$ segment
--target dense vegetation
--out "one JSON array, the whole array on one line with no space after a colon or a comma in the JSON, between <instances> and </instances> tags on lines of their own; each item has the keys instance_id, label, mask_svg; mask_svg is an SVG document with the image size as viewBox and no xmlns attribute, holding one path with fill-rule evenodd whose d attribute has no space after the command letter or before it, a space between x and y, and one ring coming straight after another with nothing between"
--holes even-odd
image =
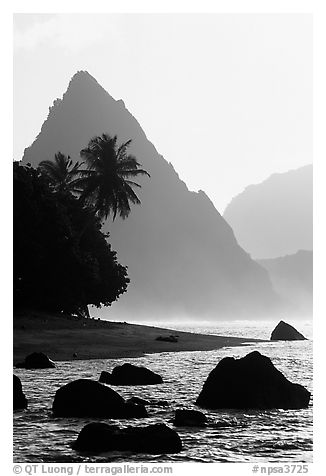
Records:
<instances>
[{"instance_id":1,"label":"dense vegetation","mask_svg":"<svg viewBox=\"0 0 326 476\"><path fill-rule=\"evenodd\" d=\"M116 254L107 242L108 235L101 233L101 219L106 218L111 212L115 218L118 211L124 219L130 211L128 198L130 183L125 184L123 178L117 175L112 181L120 184L120 193L117 186L114 193L105 180L99 180L100 173L96 171L98 187L94 187L93 168L89 165L84 170L79 163L74 165L70 158L58 152L54 160L41 163L38 169L14 163L14 305L19 306L83 314L87 314L87 305L92 304L98 307L111 305L127 288L129 281L126 268L117 262ZM108 169L114 174L114 162L116 155L107 149L101 158L106 174ZM133 157L128 168L124 167L125 176L145 173ZM105 189L110 198L106 199L101 187ZM127 189L127 197L122 195ZM114 202L115 195L120 199ZM112 140L108 135L103 138ZM116 146L116 137L114 141L112 145ZM134 203L138 203L132 196ZM91 176L91 181L86 180Z\"/></svg>"}]
</instances>

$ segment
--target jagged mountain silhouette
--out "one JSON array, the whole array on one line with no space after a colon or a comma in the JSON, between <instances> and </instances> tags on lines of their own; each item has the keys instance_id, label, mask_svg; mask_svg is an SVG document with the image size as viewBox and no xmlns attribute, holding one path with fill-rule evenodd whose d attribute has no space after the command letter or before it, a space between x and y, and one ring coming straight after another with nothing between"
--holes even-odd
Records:
<instances>
[{"instance_id":1,"label":"jagged mountain silhouette","mask_svg":"<svg viewBox=\"0 0 326 476\"><path fill-rule=\"evenodd\" d=\"M105 227L110 233L110 241L117 252L119 261L128 267L131 282L127 293L107 312L112 318L116 316L135 319L175 317L185 315L205 318L232 317L251 317L274 311L279 302L271 284L267 271L254 261L238 244L231 229L203 191L197 193L189 191L172 166L157 151L146 135L137 121L126 108L122 100L114 100L88 72L80 71L73 76L62 99L55 100L37 138L24 152L23 162L37 165L41 160L52 159L57 150L69 155L75 160L79 159L79 151L86 146L90 138L105 132L117 136L119 143L132 138L130 151L150 174L150 179L144 177L136 180L143 186L137 192L142 202L142 206L134 206L130 215L126 220L107 220ZM186 139L180 136L180 140L193 140L192 136ZM201 167L199 159L196 167Z\"/></svg>"}]
</instances>

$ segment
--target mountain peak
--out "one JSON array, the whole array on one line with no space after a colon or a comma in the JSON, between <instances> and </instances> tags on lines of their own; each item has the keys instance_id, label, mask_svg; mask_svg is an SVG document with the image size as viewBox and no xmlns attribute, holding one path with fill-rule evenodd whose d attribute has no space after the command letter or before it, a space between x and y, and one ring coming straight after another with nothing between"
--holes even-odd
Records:
<instances>
[{"instance_id":1,"label":"mountain peak","mask_svg":"<svg viewBox=\"0 0 326 476\"><path fill-rule=\"evenodd\" d=\"M86 71L78 71L72 78L63 98L55 103L38 136L31 146L25 150L23 161L37 166L41 160L52 160L58 149L76 160L91 138L106 133L118 136L120 143L132 139L129 152L134 155L151 175L150 180L139 177L141 207L133 207L132 214L128 219L105 223L103 229L110 232L110 244L117 251L120 263L127 265L131 282L128 292L115 308L115 315L152 316L209 315L215 317L215 313L245 315L264 311L266 304L270 310L279 303L265 270L249 258L236 242L232 230L217 211L204 192L190 192L175 171L148 140L140 125L121 100L117 101Z\"/></svg>"},{"instance_id":2,"label":"mountain peak","mask_svg":"<svg viewBox=\"0 0 326 476\"><path fill-rule=\"evenodd\" d=\"M80 87L84 87L88 89L93 86L94 87L95 86L100 89L103 89L99 83L96 80L88 71L80 70L75 73L72 77L69 83L67 91L68 92L73 86L75 90L76 86Z\"/></svg>"},{"instance_id":3,"label":"mountain peak","mask_svg":"<svg viewBox=\"0 0 326 476\"><path fill-rule=\"evenodd\" d=\"M84 101L88 98L97 102L100 102L108 100L117 102L97 81L88 71L84 70L78 70L72 77L70 81L67 89L63 96L63 100L66 97L71 97L80 96L79 100Z\"/></svg>"},{"instance_id":4,"label":"mountain peak","mask_svg":"<svg viewBox=\"0 0 326 476\"><path fill-rule=\"evenodd\" d=\"M84 70L79 70L73 75L70 81L70 83L78 81L93 81L97 83L98 84L96 80L88 71Z\"/></svg>"}]
</instances>

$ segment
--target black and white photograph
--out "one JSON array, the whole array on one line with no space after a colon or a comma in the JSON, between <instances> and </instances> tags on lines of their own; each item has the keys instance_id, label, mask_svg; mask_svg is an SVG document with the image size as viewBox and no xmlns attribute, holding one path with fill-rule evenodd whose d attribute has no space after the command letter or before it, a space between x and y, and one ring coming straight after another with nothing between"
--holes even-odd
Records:
<instances>
[{"instance_id":1,"label":"black and white photograph","mask_svg":"<svg viewBox=\"0 0 326 476\"><path fill-rule=\"evenodd\" d=\"M270 474L268 468L288 466L290 473L307 473L313 458L313 76L313 13L215 12L50 12L14 12L13 17L13 342L13 462L23 475L32 464L46 464L59 474L70 465L84 475L86 463L105 470L129 464L144 470L149 462L157 471L172 475L176 463L191 463L194 472L198 463L251 463L247 474Z\"/></svg>"}]
</instances>

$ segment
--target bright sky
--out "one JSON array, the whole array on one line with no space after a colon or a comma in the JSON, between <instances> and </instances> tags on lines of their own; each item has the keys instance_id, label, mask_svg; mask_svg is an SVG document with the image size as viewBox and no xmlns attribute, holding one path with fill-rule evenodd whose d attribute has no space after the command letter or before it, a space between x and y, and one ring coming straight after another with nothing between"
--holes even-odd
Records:
<instances>
[{"instance_id":1,"label":"bright sky","mask_svg":"<svg viewBox=\"0 0 326 476\"><path fill-rule=\"evenodd\" d=\"M127 107L140 123L147 136L161 154L172 164L191 190L204 190L221 213L232 198L250 184L260 182L272 173L286 171L312 162L312 15L190 14L103 14L99 15L65 14L20 14L15 16L14 37L14 158L19 159L38 133L54 99L62 96L72 75L78 70L87 70L116 99L123 99Z\"/></svg>"}]
</instances>

